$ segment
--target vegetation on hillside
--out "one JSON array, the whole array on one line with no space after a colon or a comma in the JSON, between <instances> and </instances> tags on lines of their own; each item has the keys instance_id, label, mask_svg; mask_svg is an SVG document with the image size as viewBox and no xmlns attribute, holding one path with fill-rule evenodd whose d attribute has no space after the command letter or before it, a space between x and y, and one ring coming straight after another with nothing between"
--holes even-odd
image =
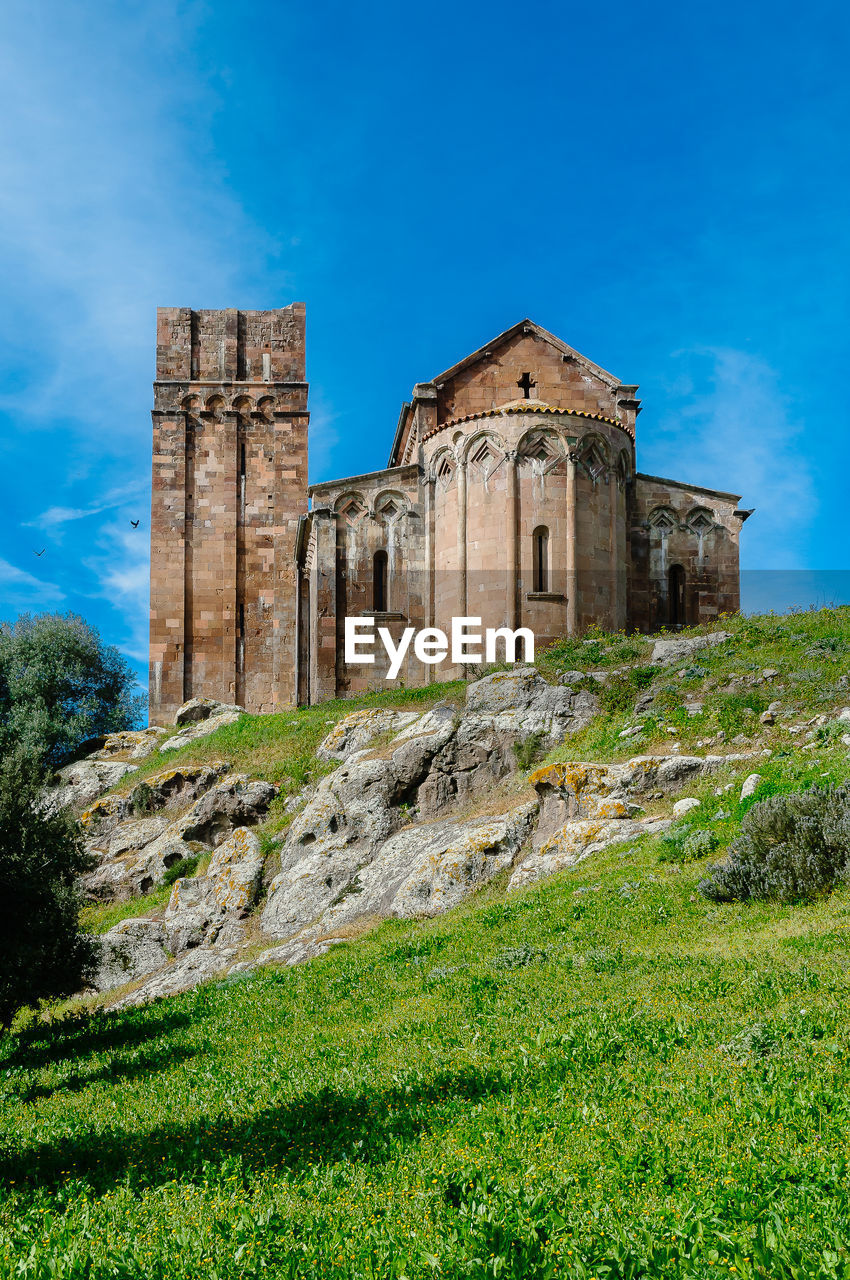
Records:
<instances>
[{"instance_id":1,"label":"vegetation on hillside","mask_svg":"<svg viewBox=\"0 0 850 1280\"><path fill-rule=\"evenodd\" d=\"M90 973L96 952L91 937L80 930L77 879L90 865L78 822L66 812L48 813L41 808L41 772L38 763L19 749L0 756L0 1031L9 1025L18 1008L48 999L70 996L79 990Z\"/></svg>"},{"instance_id":2,"label":"vegetation on hillside","mask_svg":"<svg viewBox=\"0 0 850 1280\"><path fill-rule=\"evenodd\" d=\"M753 753L686 789L701 804L664 834L614 846L545 883L509 894L499 881L455 911L434 921L390 922L298 968L240 974L142 1010L33 1016L0 1046L0 1273L41 1280L230 1277L424 1277L714 1280L717 1275L804 1280L850 1278L850 1211L846 1136L850 1120L849 888L838 875L809 892L721 903L699 891L711 868L753 841L760 813L787 815L797 796L839 796L850 770L840 709L850 701L850 609L831 609L782 617L722 619L733 638L669 668L652 667L646 638L597 635L556 645L539 659L549 679L574 670L602 696L603 711L586 730L551 752L550 759L620 760L650 751ZM179 758L222 759L295 790L324 770L313 754L320 738L353 704L335 703L277 717L245 718L192 747L145 762L148 774ZM423 705L457 688L385 694L354 705ZM647 810L670 813L670 801L649 801ZM741 796L741 782L758 773L751 795Z\"/></svg>"},{"instance_id":3,"label":"vegetation on hillside","mask_svg":"<svg viewBox=\"0 0 850 1280\"><path fill-rule=\"evenodd\" d=\"M94 627L74 614L20 615L14 623L0 623L0 753L20 747L34 758L50 766L62 765L84 742L97 736L132 727L141 716L146 700L138 694L135 673L116 648L104 644Z\"/></svg>"}]
</instances>

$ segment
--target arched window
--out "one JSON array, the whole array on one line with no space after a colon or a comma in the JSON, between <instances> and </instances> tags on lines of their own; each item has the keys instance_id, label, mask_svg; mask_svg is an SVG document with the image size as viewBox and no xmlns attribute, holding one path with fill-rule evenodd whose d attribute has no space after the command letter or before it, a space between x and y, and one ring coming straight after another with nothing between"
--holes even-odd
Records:
<instances>
[{"instance_id":1,"label":"arched window","mask_svg":"<svg viewBox=\"0 0 850 1280\"><path fill-rule=\"evenodd\" d=\"M669 626L678 628L686 625L686 575L683 566L679 564L673 564L668 571L668 598Z\"/></svg>"},{"instance_id":2,"label":"arched window","mask_svg":"<svg viewBox=\"0 0 850 1280\"><path fill-rule=\"evenodd\" d=\"M539 526L533 531L533 593L544 593L549 591L549 533L547 527Z\"/></svg>"},{"instance_id":3,"label":"arched window","mask_svg":"<svg viewBox=\"0 0 850 1280\"><path fill-rule=\"evenodd\" d=\"M373 561L373 610L380 613L387 612L387 592L388 558L386 550L380 550L375 553Z\"/></svg>"}]
</instances>

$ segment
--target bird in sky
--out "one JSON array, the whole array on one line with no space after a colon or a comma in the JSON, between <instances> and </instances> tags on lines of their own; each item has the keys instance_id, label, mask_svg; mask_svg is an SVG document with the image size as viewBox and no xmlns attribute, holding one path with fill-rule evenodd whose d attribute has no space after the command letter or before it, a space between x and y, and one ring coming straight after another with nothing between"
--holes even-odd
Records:
<instances>
[{"instance_id":1,"label":"bird in sky","mask_svg":"<svg viewBox=\"0 0 850 1280\"><path fill-rule=\"evenodd\" d=\"M34 552L34 553L37 557L41 557L44 553L46 549L46 547L39 552Z\"/></svg>"},{"instance_id":2,"label":"bird in sky","mask_svg":"<svg viewBox=\"0 0 850 1280\"><path fill-rule=\"evenodd\" d=\"M138 528L139 524L139 520L133 521L131 520L130 522L133 528Z\"/></svg>"}]
</instances>

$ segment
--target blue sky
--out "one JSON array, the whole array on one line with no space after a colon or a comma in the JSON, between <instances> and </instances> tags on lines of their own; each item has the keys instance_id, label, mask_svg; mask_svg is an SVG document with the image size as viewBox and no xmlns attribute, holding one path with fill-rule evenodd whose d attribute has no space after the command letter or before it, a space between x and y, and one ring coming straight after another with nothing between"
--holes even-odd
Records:
<instances>
[{"instance_id":1,"label":"blue sky","mask_svg":"<svg viewBox=\"0 0 850 1280\"><path fill-rule=\"evenodd\" d=\"M5 304L0 311L0 617L53 608L80 611L144 671L147 628L150 409L156 305L263 308L306 301L312 410L311 479L318 480L384 466L401 402L411 390L526 314L640 390L639 468L742 493L757 514L743 529L743 566L784 572L759 580L768 604L797 603L795 581L814 597L836 593L847 576L788 578L788 570L850 570L846 529L850 81L846 74L850 12L840 3L531 5L282 3L221 0L7 0L0 16L0 230Z\"/></svg>"}]
</instances>

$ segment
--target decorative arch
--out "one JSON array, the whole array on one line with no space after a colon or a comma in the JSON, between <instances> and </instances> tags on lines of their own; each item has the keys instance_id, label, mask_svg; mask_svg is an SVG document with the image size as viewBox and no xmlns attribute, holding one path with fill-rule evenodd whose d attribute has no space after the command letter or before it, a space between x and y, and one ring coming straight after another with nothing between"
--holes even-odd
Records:
<instances>
[{"instance_id":1,"label":"decorative arch","mask_svg":"<svg viewBox=\"0 0 850 1280\"><path fill-rule=\"evenodd\" d=\"M659 505L651 511L648 518L648 525L663 536L673 531L679 527L679 520L675 511L669 506Z\"/></svg>"},{"instance_id":2,"label":"decorative arch","mask_svg":"<svg viewBox=\"0 0 850 1280\"><path fill-rule=\"evenodd\" d=\"M334 505L334 512L343 517L349 525L359 522L362 518L368 514L368 508L363 495L356 491L345 491L336 501Z\"/></svg>"},{"instance_id":3,"label":"decorative arch","mask_svg":"<svg viewBox=\"0 0 850 1280\"><path fill-rule=\"evenodd\" d=\"M430 475L442 489L448 489L454 481L457 464L454 454L447 448L443 448L435 454L431 461Z\"/></svg>"},{"instance_id":4,"label":"decorative arch","mask_svg":"<svg viewBox=\"0 0 850 1280\"><path fill-rule=\"evenodd\" d=\"M196 394L191 394L184 397L181 402L181 406L182 410L195 416L200 412L201 404L200 397Z\"/></svg>"},{"instance_id":5,"label":"decorative arch","mask_svg":"<svg viewBox=\"0 0 850 1280\"><path fill-rule=\"evenodd\" d=\"M609 447L607 441L597 433L588 433L579 441L579 463L594 484L606 475L609 467Z\"/></svg>"},{"instance_id":6,"label":"decorative arch","mask_svg":"<svg viewBox=\"0 0 850 1280\"><path fill-rule=\"evenodd\" d=\"M252 398L246 394L241 394L233 400L233 409L237 412L243 415L248 415L252 412L254 403Z\"/></svg>"},{"instance_id":7,"label":"decorative arch","mask_svg":"<svg viewBox=\"0 0 850 1280\"><path fill-rule=\"evenodd\" d=\"M223 396L214 393L208 397L205 403L205 410L216 421L220 420L222 414L226 408L226 403Z\"/></svg>"},{"instance_id":8,"label":"decorative arch","mask_svg":"<svg viewBox=\"0 0 850 1280\"><path fill-rule=\"evenodd\" d=\"M374 517L378 520L389 523L393 522L408 511L408 502L406 498L400 491L390 489L381 491L375 498L373 507Z\"/></svg>"},{"instance_id":9,"label":"decorative arch","mask_svg":"<svg viewBox=\"0 0 850 1280\"><path fill-rule=\"evenodd\" d=\"M714 513L709 509L705 507L696 507L689 512L684 522L689 529L699 535L703 535L714 530L715 524Z\"/></svg>"},{"instance_id":10,"label":"decorative arch","mask_svg":"<svg viewBox=\"0 0 850 1280\"><path fill-rule=\"evenodd\" d=\"M520 439L517 448L518 462L529 464L537 471L544 473L551 471L562 461L565 455L564 445L558 433L551 429L535 427L528 430Z\"/></svg>"},{"instance_id":11,"label":"decorative arch","mask_svg":"<svg viewBox=\"0 0 850 1280\"><path fill-rule=\"evenodd\" d=\"M465 447L464 456L467 466L474 475L479 475L485 485L505 459L506 445L496 433L488 431L481 431L470 437Z\"/></svg>"},{"instance_id":12,"label":"decorative arch","mask_svg":"<svg viewBox=\"0 0 850 1280\"><path fill-rule=\"evenodd\" d=\"M275 408L275 401L273 396L261 396L257 403L257 411L265 420L270 420Z\"/></svg>"}]
</instances>

